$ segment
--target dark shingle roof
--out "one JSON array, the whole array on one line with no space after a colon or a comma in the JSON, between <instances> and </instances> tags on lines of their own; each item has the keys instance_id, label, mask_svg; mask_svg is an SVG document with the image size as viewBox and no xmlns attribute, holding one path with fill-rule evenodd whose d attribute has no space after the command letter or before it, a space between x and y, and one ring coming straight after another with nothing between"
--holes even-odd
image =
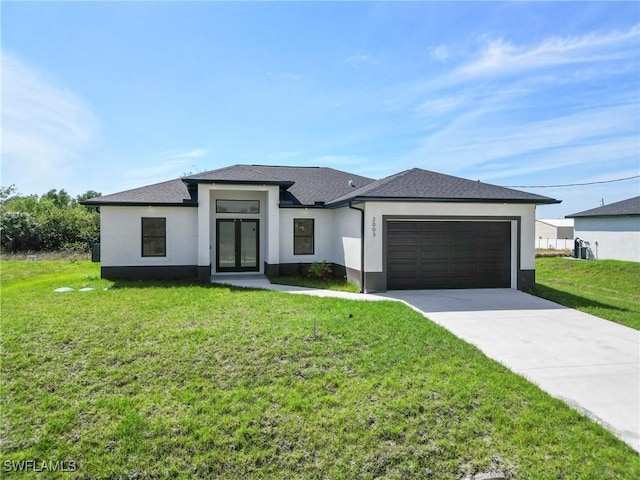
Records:
<instances>
[{"instance_id":1,"label":"dark shingle roof","mask_svg":"<svg viewBox=\"0 0 640 480\"><path fill-rule=\"evenodd\" d=\"M375 181L372 179L325 167L301 167L250 165L235 165L230 167L185 177L185 181L216 183L276 183L288 188L281 201L295 205L313 205L317 202L329 202L354 189L348 185L351 179L355 185L362 186Z\"/></svg>"},{"instance_id":2,"label":"dark shingle roof","mask_svg":"<svg viewBox=\"0 0 640 480\"><path fill-rule=\"evenodd\" d=\"M159 183L99 197L87 200L81 203L88 205L170 205L196 206L192 199L187 186L180 178Z\"/></svg>"},{"instance_id":3,"label":"dark shingle roof","mask_svg":"<svg viewBox=\"0 0 640 480\"><path fill-rule=\"evenodd\" d=\"M636 197L595 208L565 216L566 218L589 217L618 216L636 216L640 215L640 196Z\"/></svg>"},{"instance_id":4,"label":"dark shingle roof","mask_svg":"<svg viewBox=\"0 0 640 480\"><path fill-rule=\"evenodd\" d=\"M285 190L281 195L281 204L298 205L313 205L317 202L329 202L354 189L348 185L351 179L356 186L367 185L375 180L326 167L297 167L245 165L232 166L188 176L182 178L91 199L83 203L89 205L196 205L189 192L188 185L193 186L195 192L198 183L266 184L279 185Z\"/></svg>"},{"instance_id":5,"label":"dark shingle roof","mask_svg":"<svg viewBox=\"0 0 640 480\"><path fill-rule=\"evenodd\" d=\"M231 166L187 176L182 179L188 182L192 182L197 183L201 182L220 183L228 182L239 183L252 183L285 184L291 183L290 179L275 175L281 171L275 169L296 168L294 167L266 167L250 165L234 165Z\"/></svg>"},{"instance_id":6,"label":"dark shingle roof","mask_svg":"<svg viewBox=\"0 0 640 480\"><path fill-rule=\"evenodd\" d=\"M479 201L491 201L544 204L549 203L559 203L557 200L543 196L452 176L415 168L382 179L355 190L331 203L340 203L357 198L363 200L372 199L383 200L418 199L422 200Z\"/></svg>"},{"instance_id":7,"label":"dark shingle roof","mask_svg":"<svg viewBox=\"0 0 640 480\"><path fill-rule=\"evenodd\" d=\"M551 198L529 193L415 168L379 180L375 180L326 167L297 167L250 165L236 165L100 197L83 202L88 205L175 205L194 206L197 183L266 184L281 186L280 205L313 205L319 202L334 205L344 204L351 200L377 200L398 201L409 200L501 202L545 204L559 202ZM349 185L350 179L356 188Z\"/></svg>"}]
</instances>

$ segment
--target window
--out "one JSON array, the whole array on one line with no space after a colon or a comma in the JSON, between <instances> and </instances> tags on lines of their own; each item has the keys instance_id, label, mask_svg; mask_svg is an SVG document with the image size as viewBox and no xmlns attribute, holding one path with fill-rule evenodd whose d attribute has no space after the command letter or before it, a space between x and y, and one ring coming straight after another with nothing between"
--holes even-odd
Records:
<instances>
[{"instance_id":1,"label":"window","mask_svg":"<svg viewBox=\"0 0 640 480\"><path fill-rule=\"evenodd\" d=\"M314 254L314 219L294 219L294 255L310 255Z\"/></svg>"},{"instance_id":2,"label":"window","mask_svg":"<svg viewBox=\"0 0 640 480\"><path fill-rule=\"evenodd\" d=\"M166 218L146 217L142 217L142 257L166 257Z\"/></svg>"},{"instance_id":3,"label":"window","mask_svg":"<svg viewBox=\"0 0 640 480\"><path fill-rule=\"evenodd\" d=\"M259 200L216 200L216 213L246 213L244 214L253 213L260 213L260 207Z\"/></svg>"}]
</instances>

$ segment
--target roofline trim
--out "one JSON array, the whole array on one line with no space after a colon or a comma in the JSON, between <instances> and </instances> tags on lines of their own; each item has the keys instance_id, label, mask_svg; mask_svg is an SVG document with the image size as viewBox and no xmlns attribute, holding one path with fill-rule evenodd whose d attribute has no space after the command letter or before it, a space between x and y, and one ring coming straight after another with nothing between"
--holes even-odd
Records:
<instances>
[{"instance_id":1,"label":"roofline trim","mask_svg":"<svg viewBox=\"0 0 640 480\"><path fill-rule=\"evenodd\" d=\"M363 203L368 201L375 202L422 202L445 203L497 203L520 204L534 204L538 205L547 204L558 204L562 202L561 200L551 199L546 200L522 199L489 199L467 198L452 198L430 197L375 197L357 196L350 199L346 199L326 205L331 208L341 207L351 202Z\"/></svg>"},{"instance_id":2,"label":"roofline trim","mask_svg":"<svg viewBox=\"0 0 640 480\"><path fill-rule=\"evenodd\" d=\"M213 184L252 185L273 185L284 186L288 188L292 186L296 182L290 181L284 181L266 180L262 181L248 180L225 180L203 179L191 179L185 178L181 179L186 185L203 184Z\"/></svg>"},{"instance_id":3,"label":"roofline trim","mask_svg":"<svg viewBox=\"0 0 640 480\"><path fill-rule=\"evenodd\" d=\"M565 216L565 218L599 218L622 217L635 217L640 216L640 213L621 213L619 214L606 214L586 215L574 214Z\"/></svg>"},{"instance_id":4,"label":"roofline trim","mask_svg":"<svg viewBox=\"0 0 640 480\"><path fill-rule=\"evenodd\" d=\"M86 201L78 202L83 205L100 207L101 206L127 206L150 207L158 206L159 207L198 207L198 202L191 202L179 203L175 202L171 203L161 202L143 202L121 201L108 201L100 202L96 201L86 200Z\"/></svg>"}]
</instances>

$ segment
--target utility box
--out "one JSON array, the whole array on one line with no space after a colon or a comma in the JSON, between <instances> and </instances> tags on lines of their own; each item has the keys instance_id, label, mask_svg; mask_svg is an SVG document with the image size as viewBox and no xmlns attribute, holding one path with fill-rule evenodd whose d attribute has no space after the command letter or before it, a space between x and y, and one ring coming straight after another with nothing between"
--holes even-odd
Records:
<instances>
[{"instance_id":1,"label":"utility box","mask_svg":"<svg viewBox=\"0 0 640 480\"><path fill-rule=\"evenodd\" d=\"M94 262L100 262L100 243L95 243L91 244L91 261Z\"/></svg>"}]
</instances>

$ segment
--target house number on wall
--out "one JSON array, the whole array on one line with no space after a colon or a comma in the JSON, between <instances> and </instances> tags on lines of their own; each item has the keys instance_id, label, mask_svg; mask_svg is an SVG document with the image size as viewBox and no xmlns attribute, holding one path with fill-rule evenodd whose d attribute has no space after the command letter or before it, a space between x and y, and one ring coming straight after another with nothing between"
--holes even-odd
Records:
<instances>
[{"instance_id":1,"label":"house number on wall","mask_svg":"<svg viewBox=\"0 0 640 480\"><path fill-rule=\"evenodd\" d=\"M371 226L372 237L376 237L376 217L372 217L372 221Z\"/></svg>"}]
</instances>

